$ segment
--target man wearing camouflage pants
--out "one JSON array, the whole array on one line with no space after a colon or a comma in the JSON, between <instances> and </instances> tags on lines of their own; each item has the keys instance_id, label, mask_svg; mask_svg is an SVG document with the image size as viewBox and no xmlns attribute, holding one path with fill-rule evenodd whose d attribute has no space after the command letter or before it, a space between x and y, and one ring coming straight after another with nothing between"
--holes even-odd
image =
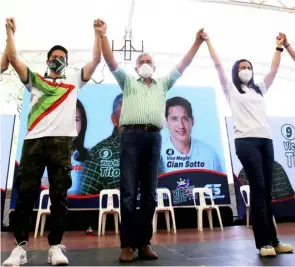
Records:
<instances>
[{"instance_id":1,"label":"man wearing camouflage pants","mask_svg":"<svg viewBox=\"0 0 295 267\"><path fill-rule=\"evenodd\" d=\"M99 22L94 20L95 40L93 58L82 70L66 77L65 71L68 61L68 51L63 47L58 45L51 48L47 55L47 64L49 71L43 76L31 71L17 56L13 35L15 27L15 20L9 17L6 21L7 39L7 56L10 63L18 74L20 79L31 94L28 122L28 132L25 138L18 174L15 184L18 195L15 208L14 236L16 241L16 245L8 259L4 261L3 266L18 266L27 263L26 248L29 236L30 218L35 203L38 198L42 176L46 166L48 171L51 206L51 225L48 240L50 247L48 254L48 262L52 265L68 265L68 259L63 253L62 237L65 229L67 212L67 191L71 186L71 150L72 140L77 134L75 118L76 114L76 105L78 92L90 79L101 59L101 48L100 37L97 29Z\"/></svg>"}]
</instances>

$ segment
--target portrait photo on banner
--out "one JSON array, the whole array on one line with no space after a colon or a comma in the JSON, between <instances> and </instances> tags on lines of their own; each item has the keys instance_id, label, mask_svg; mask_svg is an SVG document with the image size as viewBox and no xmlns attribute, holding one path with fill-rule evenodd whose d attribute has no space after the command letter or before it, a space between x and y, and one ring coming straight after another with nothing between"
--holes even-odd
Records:
<instances>
[{"instance_id":1,"label":"portrait photo on banner","mask_svg":"<svg viewBox=\"0 0 295 267\"><path fill-rule=\"evenodd\" d=\"M170 189L174 205L180 205L189 206L193 205L192 192L193 187L208 187L212 189L216 204L229 204L229 194L224 155L214 88L177 86L168 91L164 117L165 125L162 131L162 140L161 159L158 167L159 179L159 187L166 187ZM79 198L83 199L97 196L101 190L119 188L120 183L119 132L119 122L123 99L122 90L115 84L88 84L80 90L76 107L76 124L78 136L73 138L72 153L72 186L68 191L69 199L74 198L76 202ZM21 117L20 133L16 159L19 163L26 130L28 111L29 94L25 89L24 102ZM48 175L46 169L42 179L42 188L48 188Z\"/></svg>"}]
</instances>

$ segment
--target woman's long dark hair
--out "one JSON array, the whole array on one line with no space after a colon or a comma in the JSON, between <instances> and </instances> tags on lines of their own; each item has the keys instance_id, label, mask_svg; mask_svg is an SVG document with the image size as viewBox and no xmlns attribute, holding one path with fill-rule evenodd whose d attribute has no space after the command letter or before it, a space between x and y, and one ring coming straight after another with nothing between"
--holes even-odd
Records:
<instances>
[{"instance_id":1,"label":"woman's long dark hair","mask_svg":"<svg viewBox=\"0 0 295 267\"><path fill-rule=\"evenodd\" d=\"M242 59L235 62L232 68L232 78L233 82L237 89L242 95L243 93L244 95L245 91L243 91L241 85L243 84L240 79L239 76L239 66L241 62L248 62L250 65L252 69L252 77L250 81L249 82L248 86L256 91L256 93L261 94L259 95L263 96L259 86L256 85L254 81L253 67L250 61L249 61L245 59Z\"/></svg>"},{"instance_id":2,"label":"woman's long dark hair","mask_svg":"<svg viewBox=\"0 0 295 267\"><path fill-rule=\"evenodd\" d=\"M77 101L76 108L79 109L81 116L81 129L78 135L73 141L73 149L78 151L75 156L75 160L83 162L86 159L87 153L88 150L84 147L84 143L87 126L87 118L85 109L83 105L80 100L77 99Z\"/></svg>"}]
</instances>

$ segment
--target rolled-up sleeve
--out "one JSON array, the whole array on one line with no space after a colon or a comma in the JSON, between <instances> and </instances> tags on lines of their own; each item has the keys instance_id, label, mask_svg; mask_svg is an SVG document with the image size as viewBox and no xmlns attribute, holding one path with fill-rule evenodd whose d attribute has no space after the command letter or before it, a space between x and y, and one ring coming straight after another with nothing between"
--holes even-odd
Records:
<instances>
[{"instance_id":1,"label":"rolled-up sleeve","mask_svg":"<svg viewBox=\"0 0 295 267\"><path fill-rule=\"evenodd\" d=\"M128 75L125 70L119 67L118 66L116 70L112 72L113 75L117 81L121 89L124 90L124 88Z\"/></svg>"},{"instance_id":2,"label":"rolled-up sleeve","mask_svg":"<svg viewBox=\"0 0 295 267\"><path fill-rule=\"evenodd\" d=\"M178 71L176 67L172 69L168 75L163 78L164 80L165 87L167 91L171 89L177 80L181 77L181 73Z\"/></svg>"}]
</instances>

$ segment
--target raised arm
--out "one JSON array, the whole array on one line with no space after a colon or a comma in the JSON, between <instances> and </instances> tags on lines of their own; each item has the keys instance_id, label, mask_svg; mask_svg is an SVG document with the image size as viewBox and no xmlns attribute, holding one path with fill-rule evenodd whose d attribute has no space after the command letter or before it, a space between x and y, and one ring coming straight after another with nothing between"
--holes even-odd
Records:
<instances>
[{"instance_id":1,"label":"raised arm","mask_svg":"<svg viewBox=\"0 0 295 267\"><path fill-rule=\"evenodd\" d=\"M283 44L284 40L284 36L280 35L276 37L276 45L277 45L275 53L272 60L271 69L265 77L264 79L265 85L267 89L270 87L274 80L278 71L280 65L281 57L281 53L280 49L282 49Z\"/></svg>"},{"instance_id":2,"label":"raised arm","mask_svg":"<svg viewBox=\"0 0 295 267\"><path fill-rule=\"evenodd\" d=\"M8 68L9 67L9 63L7 55L7 47L6 47L2 55L1 60L1 66L0 73L1 73L5 72Z\"/></svg>"},{"instance_id":3,"label":"raised arm","mask_svg":"<svg viewBox=\"0 0 295 267\"><path fill-rule=\"evenodd\" d=\"M8 68L9 66L9 62L7 54L7 42L5 48L5 49L2 55L1 60L1 66L0 73L1 73L5 72ZM14 23L13 26L13 35L16 31L16 28Z\"/></svg>"},{"instance_id":4,"label":"raised arm","mask_svg":"<svg viewBox=\"0 0 295 267\"><path fill-rule=\"evenodd\" d=\"M16 50L14 39L15 20L12 18L7 18L6 21L7 42L7 55L9 62L15 70L19 76L20 80L24 83L27 83L28 77L28 69L26 65L22 62L20 60L17 55Z\"/></svg>"},{"instance_id":5,"label":"raised arm","mask_svg":"<svg viewBox=\"0 0 295 267\"><path fill-rule=\"evenodd\" d=\"M204 29L203 28L199 30L196 36L196 38L191 48L190 49L181 61L177 66L178 71L182 74L187 67L189 66L193 59L200 47L204 40L202 39L201 34L202 33Z\"/></svg>"},{"instance_id":6,"label":"raised arm","mask_svg":"<svg viewBox=\"0 0 295 267\"><path fill-rule=\"evenodd\" d=\"M93 50L93 55L92 60L83 67L83 76L82 78L84 82L89 81L96 69L101 60L101 45L99 29L100 25L100 21L99 20L95 20L94 22L95 38Z\"/></svg>"},{"instance_id":7,"label":"raised arm","mask_svg":"<svg viewBox=\"0 0 295 267\"><path fill-rule=\"evenodd\" d=\"M107 25L104 21L100 20L102 27L100 27L100 35L101 39L102 51L104 58L111 72L116 71L118 64L116 61L109 43L106 33L107 29Z\"/></svg>"},{"instance_id":8,"label":"raised arm","mask_svg":"<svg viewBox=\"0 0 295 267\"><path fill-rule=\"evenodd\" d=\"M228 80L222 65L218 56L214 48L208 35L204 32L202 32L201 37L206 41L208 48L210 56L215 65L216 70L217 70L220 82L223 88L226 88L228 83Z\"/></svg>"},{"instance_id":9,"label":"raised arm","mask_svg":"<svg viewBox=\"0 0 295 267\"><path fill-rule=\"evenodd\" d=\"M282 33L279 33L279 36L283 36L282 35L284 36L284 40L283 45L293 60L295 61L295 49L292 47L287 39L287 38L286 34Z\"/></svg>"}]
</instances>

